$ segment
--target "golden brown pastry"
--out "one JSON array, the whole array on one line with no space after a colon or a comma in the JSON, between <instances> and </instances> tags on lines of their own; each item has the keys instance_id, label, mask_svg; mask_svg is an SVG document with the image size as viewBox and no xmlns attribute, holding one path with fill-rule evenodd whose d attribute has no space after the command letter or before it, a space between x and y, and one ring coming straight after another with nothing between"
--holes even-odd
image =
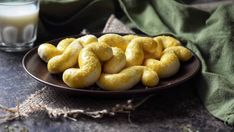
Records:
<instances>
[{"instance_id":1,"label":"golden brown pastry","mask_svg":"<svg viewBox=\"0 0 234 132\"><path fill-rule=\"evenodd\" d=\"M48 61L47 68L50 73L61 73L67 69L72 67L77 64L77 59L82 48L82 45L77 41L73 41L65 50L61 55L58 55L52 58Z\"/></svg>"},{"instance_id":2,"label":"golden brown pastry","mask_svg":"<svg viewBox=\"0 0 234 132\"><path fill-rule=\"evenodd\" d=\"M72 88L86 88L96 83L101 88L105 90L116 91L128 90L134 87L137 83L142 82L143 85L149 87L153 87L158 85L160 79L171 77L179 71L180 65L180 61L188 61L192 56L192 52L181 45L180 41L170 36L144 37L132 34L123 36L116 34L107 34L103 35L98 38L92 34L82 36L76 39L74 38L70 38L64 39L58 43L57 47L51 44L46 43L39 46L38 50L38 54L43 61L48 62L47 66L49 73L63 73L62 78L65 84Z\"/></svg>"},{"instance_id":3,"label":"golden brown pastry","mask_svg":"<svg viewBox=\"0 0 234 132\"><path fill-rule=\"evenodd\" d=\"M156 58L160 58L160 57L162 53L162 47L151 38L149 37L138 37L134 39L129 43L125 52L127 63L127 67L132 66L141 65L143 63L145 54L147 54L147 53L152 55Z\"/></svg>"},{"instance_id":4,"label":"golden brown pastry","mask_svg":"<svg viewBox=\"0 0 234 132\"><path fill-rule=\"evenodd\" d=\"M158 74L159 78L165 78L170 77L178 72L180 65L180 63L178 57L173 53L166 53L164 54L163 54L160 60L152 59L146 59L144 63L144 65L152 69Z\"/></svg>"},{"instance_id":5,"label":"golden brown pastry","mask_svg":"<svg viewBox=\"0 0 234 132\"><path fill-rule=\"evenodd\" d=\"M69 87L76 88L84 88L92 85L99 79L101 72L101 62L109 60L112 56L113 54L111 48L112 47L110 47L104 43L96 43L98 42L91 44L82 49L79 55L79 60L78 58L79 66L81 68L70 68L64 71L63 76L63 80Z\"/></svg>"},{"instance_id":6,"label":"golden brown pastry","mask_svg":"<svg viewBox=\"0 0 234 132\"><path fill-rule=\"evenodd\" d=\"M41 44L38 49L38 54L41 59L46 62L50 61L48 60L55 56L62 54L63 52L69 44L70 44L76 39L74 38L68 38L61 40L58 44L56 48L54 45L47 43Z\"/></svg>"},{"instance_id":7,"label":"golden brown pastry","mask_svg":"<svg viewBox=\"0 0 234 132\"><path fill-rule=\"evenodd\" d=\"M115 91L119 91L126 90L131 88L141 81L145 86L149 86L150 87L155 86L158 84L159 80L157 73L152 70L151 69L144 66L133 66L124 69L120 72L115 74L110 74L102 73L99 80L98 79L97 85L101 88L105 90Z\"/></svg>"},{"instance_id":8,"label":"golden brown pastry","mask_svg":"<svg viewBox=\"0 0 234 132\"><path fill-rule=\"evenodd\" d=\"M128 44L126 40L120 35L116 34L105 34L98 38L98 42L103 42L107 44L112 47L116 47L122 49L124 52Z\"/></svg>"},{"instance_id":9,"label":"golden brown pastry","mask_svg":"<svg viewBox=\"0 0 234 132\"><path fill-rule=\"evenodd\" d=\"M103 64L103 72L106 73L117 73L123 69L126 65L126 58L125 54L120 48L112 47L113 55L111 59L104 63Z\"/></svg>"},{"instance_id":10,"label":"golden brown pastry","mask_svg":"<svg viewBox=\"0 0 234 132\"><path fill-rule=\"evenodd\" d=\"M174 38L175 37L167 36L163 36L165 35L161 36L158 36L153 38L157 43L161 43L162 44L164 49L169 48L167 47L177 46L181 46L181 45L180 41Z\"/></svg>"}]
</instances>

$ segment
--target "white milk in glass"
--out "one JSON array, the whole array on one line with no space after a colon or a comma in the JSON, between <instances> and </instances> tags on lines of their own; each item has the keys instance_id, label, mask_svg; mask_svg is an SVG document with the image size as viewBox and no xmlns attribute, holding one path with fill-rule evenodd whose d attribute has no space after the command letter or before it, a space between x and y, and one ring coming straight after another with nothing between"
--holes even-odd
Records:
<instances>
[{"instance_id":1,"label":"white milk in glass","mask_svg":"<svg viewBox=\"0 0 234 132\"><path fill-rule=\"evenodd\" d=\"M30 4L18 3L12 2L14 3L6 3L0 4L0 46L11 49L9 48L15 48L19 50L32 46L36 38L37 27L38 19L38 15L39 9L37 4Z\"/></svg>"}]
</instances>

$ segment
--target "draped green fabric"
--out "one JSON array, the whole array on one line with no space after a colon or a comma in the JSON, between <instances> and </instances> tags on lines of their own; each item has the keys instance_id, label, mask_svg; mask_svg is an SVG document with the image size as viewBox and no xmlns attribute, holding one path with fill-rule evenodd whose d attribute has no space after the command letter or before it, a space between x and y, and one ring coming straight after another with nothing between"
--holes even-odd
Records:
<instances>
[{"instance_id":1,"label":"draped green fabric","mask_svg":"<svg viewBox=\"0 0 234 132\"><path fill-rule=\"evenodd\" d=\"M186 46L192 50L200 59L202 63L202 71L195 84L191 84L191 87L194 87L198 89L200 97L208 111L216 117L230 124L234 125L234 5L221 5L216 9L210 12L201 11L172 0L119 0L121 8L134 26L146 34L153 35L164 33L170 33L184 41ZM111 0L41 0L41 4L39 34L39 38L46 39L57 36L64 36L78 33L82 28L86 28L92 32L104 25L109 15L115 11L115 3Z\"/></svg>"},{"instance_id":2,"label":"draped green fabric","mask_svg":"<svg viewBox=\"0 0 234 132\"><path fill-rule=\"evenodd\" d=\"M119 0L121 6L127 16L135 26L146 34L153 35L164 33L170 33L185 41L185 45L196 53L202 62L202 72L195 84L191 84L191 87L195 87L199 90L199 95L208 111L216 117L234 126L234 5L222 5L211 12L206 12L192 8L172 0L149 0L145 1L135 0Z\"/></svg>"}]
</instances>

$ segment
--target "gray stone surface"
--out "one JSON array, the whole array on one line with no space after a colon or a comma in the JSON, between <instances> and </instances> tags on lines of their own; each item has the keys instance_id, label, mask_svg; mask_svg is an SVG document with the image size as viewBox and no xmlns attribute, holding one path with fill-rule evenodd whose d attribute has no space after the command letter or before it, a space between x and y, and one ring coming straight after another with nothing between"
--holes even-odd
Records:
<instances>
[{"instance_id":1,"label":"gray stone surface","mask_svg":"<svg viewBox=\"0 0 234 132\"><path fill-rule=\"evenodd\" d=\"M189 84L192 81L200 78L194 78L194 79L180 86L173 90L170 90L159 93L129 115L122 114L112 117L105 117L101 119L94 119L83 116L79 118L77 122L66 119L50 119L47 114L43 113L33 115L27 118L5 123L0 125L0 131L18 130L29 131L95 131L99 132L108 131L128 131L132 132L145 131L183 131L187 132L192 131L223 131L228 132L234 131L234 128L226 125L224 123L213 117L207 112L201 103L196 93L196 89L190 89ZM33 93L43 87L43 85L35 81L24 72L21 62L24 53L7 53L0 51L0 104L10 107L15 106L17 101L21 102L27 98L27 96Z\"/></svg>"}]
</instances>

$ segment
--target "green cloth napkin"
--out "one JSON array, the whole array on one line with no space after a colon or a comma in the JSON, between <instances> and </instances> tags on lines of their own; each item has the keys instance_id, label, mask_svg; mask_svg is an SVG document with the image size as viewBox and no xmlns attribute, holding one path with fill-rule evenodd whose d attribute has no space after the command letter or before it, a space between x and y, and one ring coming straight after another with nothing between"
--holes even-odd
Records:
<instances>
[{"instance_id":1,"label":"green cloth napkin","mask_svg":"<svg viewBox=\"0 0 234 132\"><path fill-rule=\"evenodd\" d=\"M172 0L149 0L145 1L135 0L119 0L121 6L125 13L133 24L139 29L145 33L150 35L154 35L164 33L170 33L185 41L185 46L193 50L200 59L202 63L202 72L197 81L193 86L198 88L200 97L208 111L216 117L234 126L234 5L222 5L211 12L206 12L198 10Z\"/></svg>"}]
</instances>

